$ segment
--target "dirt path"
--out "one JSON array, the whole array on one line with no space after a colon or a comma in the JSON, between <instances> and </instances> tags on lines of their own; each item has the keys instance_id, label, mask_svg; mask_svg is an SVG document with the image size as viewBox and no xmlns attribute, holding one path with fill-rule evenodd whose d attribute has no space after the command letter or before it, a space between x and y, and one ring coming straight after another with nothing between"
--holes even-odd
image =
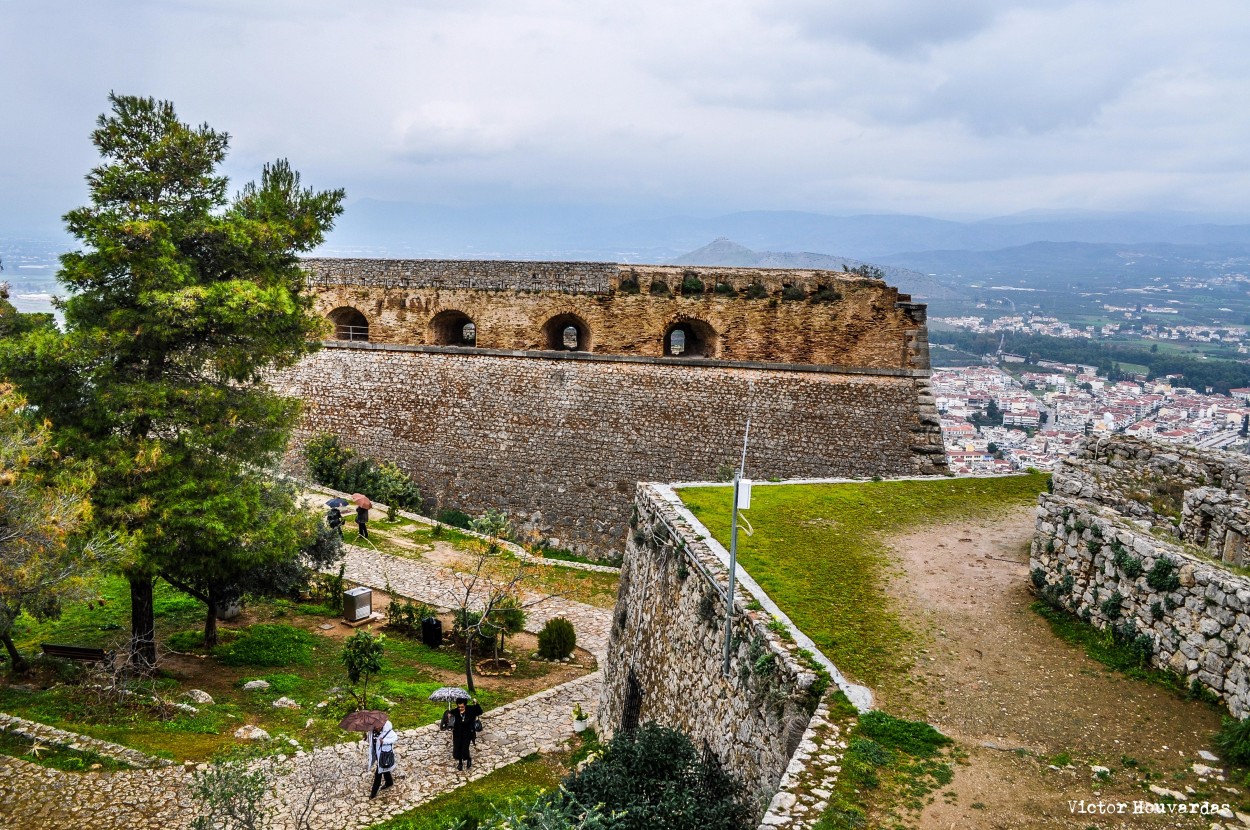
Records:
<instances>
[{"instance_id":1,"label":"dirt path","mask_svg":"<svg viewBox=\"0 0 1250 830\"><path fill-rule=\"evenodd\" d=\"M1189 794L1190 801L1228 802L1235 808L1247 796L1225 790L1226 782L1200 780L1191 767L1219 724L1219 715L1203 704L1183 701L1163 689L1112 672L1054 636L1045 621L1029 608L1034 599L1027 589L1027 545L1033 531L1033 509L1024 508L997 518L929 528L890 540L904 572L891 588L907 621L920 633L910 687L881 690L880 705L887 711L923 718L957 740L969 756L958 768L953 785L932 801L919 818L921 828L1029 828L1208 827L1222 817L1133 815L1134 801L1154 803L1163 800L1146 788L1151 783ZM1069 802L1082 800L1107 805L1126 804L1126 814L1107 815L1073 812ZM1089 767L1096 764L1110 769L1107 780L1097 780ZM1066 753L1072 766L1054 770L1050 762Z\"/></svg>"}]
</instances>

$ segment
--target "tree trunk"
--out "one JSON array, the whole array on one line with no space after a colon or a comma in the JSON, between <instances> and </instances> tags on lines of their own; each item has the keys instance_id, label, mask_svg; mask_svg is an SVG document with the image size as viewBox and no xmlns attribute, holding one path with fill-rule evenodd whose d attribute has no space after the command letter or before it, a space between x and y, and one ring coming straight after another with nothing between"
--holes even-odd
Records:
<instances>
[{"instance_id":1,"label":"tree trunk","mask_svg":"<svg viewBox=\"0 0 1250 830\"><path fill-rule=\"evenodd\" d=\"M472 665L473 642L476 635L474 631L470 630L467 633L468 638L466 644L466 673L467 689L471 694L475 694Z\"/></svg>"},{"instance_id":2,"label":"tree trunk","mask_svg":"<svg viewBox=\"0 0 1250 830\"><path fill-rule=\"evenodd\" d=\"M0 639L3 643L8 653L10 662L11 671L16 674L24 674L29 668L29 664L16 648L10 634L5 634Z\"/></svg>"},{"instance_id":3,"label":"tree trunk","mask_svg":"<svg viewBox=\"0 0 1250 830\"><path fill-rule=\"evenodd\" d=\"M130 574L128 580L130 585L131 601L132 634L130 646L130 664L135 670L146 674L156 667L156 646L153 595L154 588L152 576L145 574Z\"/></svg>"},{"instance_id":4,"label":"tree trunk","mask_svg":"<svg viewBox=\"0 0 1250 830\"><path fill-rule=\"evenodd\" d=\"M217 620L218 604L217 599L214 594L210 590L208 600L206 601L207 609L207 613L204 631L204 643L206 650L210 650L218 645L218 635Z\"/></svg>"}]
</instances>

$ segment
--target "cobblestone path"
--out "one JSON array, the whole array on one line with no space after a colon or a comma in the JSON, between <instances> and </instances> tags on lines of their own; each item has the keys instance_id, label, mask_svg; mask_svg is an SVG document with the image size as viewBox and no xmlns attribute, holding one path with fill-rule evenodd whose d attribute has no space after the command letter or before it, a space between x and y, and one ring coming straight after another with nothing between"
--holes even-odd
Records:
<instances>
[{"instance_id":1,"label":"cobblestone path","mask_svg":"<svg viewBox=\"0 0 1250 830\"><path fill-rule=\"evenodd\" d=\"M395 786L368 800L371 777L366 773L362 745L355 741L265 762L276 769L278 828L285 830L361 830L535 752L554 750L571 735L571 709L578 703L591 714L597 709L602 676L597 672L484 713L485 730L478 736L472 773L457 773L451 757L450 736L432 725L402 732L397 754L399 761ZM189 827L196 810L189 791L190 773L184 766L105 773L64 773L0 755L0 830L176 830ZM345 576L353 581L383 590L388 578L393 591L431 604L449 605L457 584L450 570L349 546ZM581 645L603 660L612 612L557 597L528 609L528 628L536 630L551 616L565 616L573 622ZM301 813L309 816L306 826L299 823Z\"/></svg>"}]
</instances>

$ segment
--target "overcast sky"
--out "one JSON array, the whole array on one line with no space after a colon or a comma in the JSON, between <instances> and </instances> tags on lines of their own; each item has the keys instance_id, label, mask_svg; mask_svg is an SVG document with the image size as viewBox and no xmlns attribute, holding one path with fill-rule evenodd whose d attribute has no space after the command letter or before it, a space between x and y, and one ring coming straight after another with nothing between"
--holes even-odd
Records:
<instances>
[{"instance_id":1,"label":"overcast sky","mask_svg":"<svg viewBox=\"0 0 1250 830\"><path fill-rule=\"evenodd\" d=\"M172 99L185 121L204 122L233 135L229 172L240 181L254 177L263 161L285 155L315 187L346 187L350 201L363 198L461 205L566 203L716 213L753 208L985 216L1031 209L1180 210L1250 215L1250 6L1243 0L639 0L608 3L564 0L0 0L0 107L0 231L55 226L62 212L84 200L83 175L95 160L88 136L110 90Z\"/></svg>"}]
</instances>

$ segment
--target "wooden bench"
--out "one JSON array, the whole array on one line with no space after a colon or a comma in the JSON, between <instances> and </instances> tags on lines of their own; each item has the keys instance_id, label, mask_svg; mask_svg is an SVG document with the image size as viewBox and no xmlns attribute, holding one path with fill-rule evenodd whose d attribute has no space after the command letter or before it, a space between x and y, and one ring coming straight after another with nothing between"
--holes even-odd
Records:
<instances>
[{"instance_id":1,"label":"wooden bench","mask_svg":"<svg viewBox=\"0 0 1250 830\"><path fill-rule=\"evenodd\" d=\"M96 662L111 665L114 658L114 652L96 648L49 644L45 643L40 645L43 653L50 656L82 662Z\"/></svg>"}]
</instances>

